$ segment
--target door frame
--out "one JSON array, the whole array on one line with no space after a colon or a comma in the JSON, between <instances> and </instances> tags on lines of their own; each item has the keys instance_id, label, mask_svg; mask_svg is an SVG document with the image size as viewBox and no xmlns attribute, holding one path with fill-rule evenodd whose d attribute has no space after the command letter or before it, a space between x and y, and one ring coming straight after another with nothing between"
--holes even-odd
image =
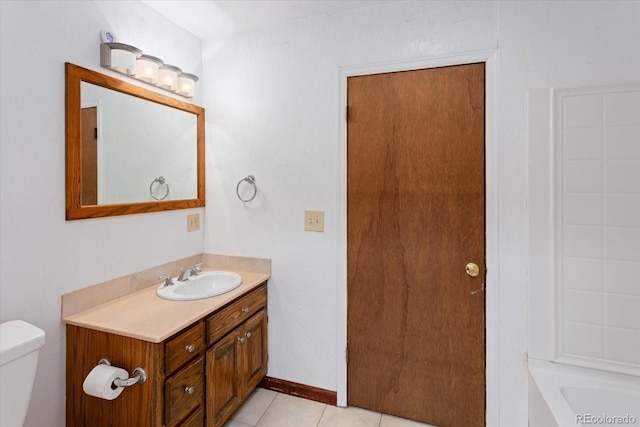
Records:
<instances>
[{"instance_id":1,"label":"door frame","mask_svg":"<svg viewBox=\"0 0 640 427\"><path fill-rule=\"evenodd\" d=\"M485 314L486 369L485 373L486 383L485 389L486 409L485 423L489 426L497 426L499 422L499 375L500 371L499 346L499 232L498 205L499 198L498 187L498 151L496 133L496 99L497 49L465 53L464 54L395 62L388 62L364 66L339 67L339 130L337 223L338 227L338 241L336 278L337 294L337 337L336 348L337 388L337 405L343 407L347 405L347 369L346 356L347 334L347 178L347 124L346 117L347 95L347 77L402 71L406 71L475 63L485 63L485 169L486 277Z\"/></svg>"}]
</instances>

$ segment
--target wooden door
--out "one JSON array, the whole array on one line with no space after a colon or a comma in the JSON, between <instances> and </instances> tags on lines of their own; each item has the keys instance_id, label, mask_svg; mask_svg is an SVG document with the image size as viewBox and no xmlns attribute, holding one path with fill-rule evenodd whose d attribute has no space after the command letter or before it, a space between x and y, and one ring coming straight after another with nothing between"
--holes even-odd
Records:
<instances>
[{"instance_id":1,"label":"wooden door","mask_svg":"<svg viewBox=\"0 0 640 427\"><path fill-rule=\"evenodd\" d=\"M220 427L240 404L242 400L240 382L241 347L239 330L230 333L208 350L206 358L207 382L206 403L207 427Z\"/></svg>"},{"instance_id":2,"label":"wooden door","mask_svg":"<svg viewBox=\"0 0 640 427\"><path fill-rule=\"evenodd\" d=\"M348 404L417 420L443 427L485 426L485 362L484 279L485 275L484 64L472 64L421 70L352 77L348 79L347 229L348 320ZM470 277L464 267L471 262L479 265L479 276Z\"/></svg>"},{"instance_id":3,"label":"wooden door","mask_svg":"<svg viewBox=\"0 0 640 427\"><path fill-rule=\"evenodd\" d=\"M81 203L83 206L90 205L97 205L97 159L98 155L97 146L98 142L97 131L97 107L90 107L88 108L82 108L81 122L82 126L81 169Z\"/></svg>"}]
</instances>

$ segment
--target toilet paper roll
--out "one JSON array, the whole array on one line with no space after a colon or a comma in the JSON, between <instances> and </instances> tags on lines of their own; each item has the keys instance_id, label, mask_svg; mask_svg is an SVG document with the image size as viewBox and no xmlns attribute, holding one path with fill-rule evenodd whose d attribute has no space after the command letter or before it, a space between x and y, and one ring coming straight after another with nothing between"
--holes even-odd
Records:
<instances>
[{"instance_id":1,"label":"toilet paper roll","mask_svg":"<svg viewBox=\"0 0 640 427\"><path fill-rule=\"evenodd\" d=\"M94 367L84 380L83 385L83 389L86 394L96 397L108 400L112 400L118 397L124 389L123 387L118 387L113 383L116 378L119 378L124 380L129 378L128 372L124 369L104 364L101 364Z\"/></svg>"}]
</instances>

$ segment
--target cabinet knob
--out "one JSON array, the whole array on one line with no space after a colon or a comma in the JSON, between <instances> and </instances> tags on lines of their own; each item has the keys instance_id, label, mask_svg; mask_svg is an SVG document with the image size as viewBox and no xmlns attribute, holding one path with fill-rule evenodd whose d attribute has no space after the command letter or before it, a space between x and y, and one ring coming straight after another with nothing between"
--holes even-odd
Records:
<instances>
[{"instance_id":1,"label":"cabinet knob","mask_svg":"<svg viewBox=\"0 0 640 427\"><path fill-rule=\"evenodd\" d=\"M245 341L245 337L243 336L241 337L239 337L238 340L242 345Z\"/></svg>"},{"instance_id":2,"label":"cabinet knob","mask_svg":"<svg viewBox=\"0 0 640 427\"><path fill-rule=\"evenodd\" d=\"M249 312L249 308L247 307L243 307L241 311L245 314Z\"/></svg>"},{"instance_id":3,"label":"cabinet knob","mask_svg":"<svg viewBox=\"0 0 640 427\"><path fill-rule=\"evenodd\" d=\"M186 394L192 395L195 391L195 387L193 386L186 386L184 390Z\"/></svg>"},{"instance_id":4,"label":"cabinet knob","mask_svg":"<svg viewBox=\"0 0 640 427\"><path fill-rule=\"evenodd\" d=\"M194 352L195 348L194 344L190 344L185 347L186 351L191 352L189 353Z\"/></svg>"},{"instance_id":5,"label":"cabinet knob","mask_svg":"<svg viewBox=\"0 0 640 427\"><path fill-rule=\"evenodd\" d=\"M247 331L249 332L246 332L245 337L246 335L247 339L251 338L252 334L251 331Z\"/></svg>"}]
</instances>

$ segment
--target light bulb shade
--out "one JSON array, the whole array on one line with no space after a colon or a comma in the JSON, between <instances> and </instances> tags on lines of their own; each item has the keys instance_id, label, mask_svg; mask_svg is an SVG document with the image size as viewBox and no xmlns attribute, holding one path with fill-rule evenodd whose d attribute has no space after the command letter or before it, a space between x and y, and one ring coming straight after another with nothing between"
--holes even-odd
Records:
<instances>
[{"instance_id":1,"label":"light bulb shade","mask_svg":"<svg viewBox=\"0 0 640 427\"><path fill-rule=\"evenodd\" d=\"M158 86L162 87L163 89L175 92L177 89L177 84L178 76L182 71L180 68L170 65L165 64L159 67L158 74Z\"/></svg>"},{"instance_id":2,"label":"light bulb shade","mask_svg":"<svg viewBox=\"0 0 640 427\"><path fill-rule=\"evenodd\" d=\"M142 51L139 49L132 46L120 43L101 43L101 66L108 68L126 75L132 76L136 75L136 66L137 58L142 55Z\"/></svg>"},{"instance_id":3,"label":"light bulb shade","mask_svg":"<svg viewBox=\"0 0 640 427\"><path fill-rule=\"evenodd\" d=\"M160 59L153 56L143 54L137 59L136 64L136 78L151 84L158 84L158 73L159 67L165 63Z\"/></svg>"},{"instance_id":4,"label":"light bulb shade","mask_svg":"<svg viewBox=\"0 0 640 427\"><path fill-rule=\"evenodd\" d=\"M195 87L195 83L198 81L198 77L192 74L186 73L182 73L178 75L177 88L177 93L183 96L190 98L194 96Z\"/></svg>"}]
</instances>

